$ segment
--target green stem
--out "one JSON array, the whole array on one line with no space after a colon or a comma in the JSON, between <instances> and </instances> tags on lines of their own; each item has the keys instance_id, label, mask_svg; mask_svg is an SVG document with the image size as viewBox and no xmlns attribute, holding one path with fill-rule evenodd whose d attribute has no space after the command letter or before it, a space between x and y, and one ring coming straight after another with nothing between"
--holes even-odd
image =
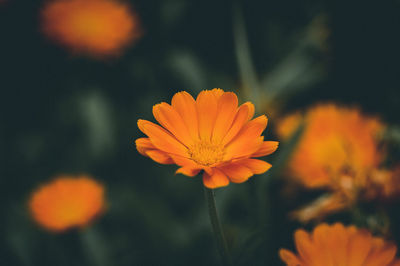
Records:
<instances>
[{"instance_id":1,"label":"green stem","mask_svg":"<svg viewBox=\"0 0 400 266\"><path fill-rule=\"evenodd\" d=\"M223 265L227 266L231 266L232 262L224 235L221 225L219 221L218 215L216 207L214 191L205 187L204 188L205 196L206 198L208 207L209 215L211 223L216 240L219 254L220 254L223 264Z\"/></svg>"},{"instance_id":2,"label":"green stem","mask_svg":"<svg viewBox=\"0 0 400 266\"><path fill-rule=\"evenodd\" d=\"M87 227L80 230L80 235L81 239L82 247L87 257L93 265L98 266L103 266L112 265L109 262L107 248L103 238L99 232L95 228L93 224Z\"/></svg>"}]
</instances>

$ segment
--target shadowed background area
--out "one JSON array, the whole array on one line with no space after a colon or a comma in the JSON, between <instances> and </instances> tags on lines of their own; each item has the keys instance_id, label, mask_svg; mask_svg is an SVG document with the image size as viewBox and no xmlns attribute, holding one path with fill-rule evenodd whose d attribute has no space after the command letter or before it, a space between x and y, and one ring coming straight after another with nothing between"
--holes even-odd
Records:
<instances>
[{"instance_id":1,"label":"shadowed background area","mask_svg":"<svg viewBox=\"0 0 400 266\"><path fill-rule=\"evenodd\" d=\"M328 101L359 106L365 113L379 116L395 129L394 134L399 142L400 85L398 64L400 42L398 37L400 1L355 4L342 1L229 1L151 0L123 1L131 5L140 20L142 36L116 56L97 58L74 53L46 38L41 29L40 12L47 1L26 1L8 0L0 2L0 32L1 96L0 157L1 233L0 256L4 265L117 266L140 265L219 265L219 260L206 210L201 178L189 178L175 173L176 167L157 164L136 152L134 140L143 136L136 124L139 118L154 121L151 111L154 104L170 100L174 93L185 90L195 95L202 89L220 88L237 93L241 103L250 100L256 104L258 114L264 113L270 118L265 139L278 140L273 130L280 115L322 101ZM248 182L217 189L216 198L226 235L238 265L283 265L278 256L278 248L293 247L292 232L302 225L288 218L287 213L314 196L307 194L295 201L281 193L283 184L278 170L266 174L254 176ZM60 174L89 174L105 186L107 207L86 229L74 229L58 234L50 233L36 225L29 214L27 202L33 190ZM283 166L286 154L284 147L266 159L279 169ZM394 225L400 221L395 208L391 206L389 214ZM330 218L351 221L351 214L344 213ZM400 240L400 227L392 227L394 239ZM393 160L399 158L398 145Z\"/></svg>"}]
</instances>

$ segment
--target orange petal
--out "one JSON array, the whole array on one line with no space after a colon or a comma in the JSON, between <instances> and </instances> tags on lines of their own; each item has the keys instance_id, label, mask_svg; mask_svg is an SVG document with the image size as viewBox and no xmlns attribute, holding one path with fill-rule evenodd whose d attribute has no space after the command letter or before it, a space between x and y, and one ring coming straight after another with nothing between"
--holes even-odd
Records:
<instances>
[{"instance_id":1,"label":"orange petal","mask_svg":"<svg viewBox=\"0 0 400 266\"><path fill-rule=\"evenodd\" d=\"M248 107L248 111L249 110L247 119L248 121L252 119L255 113L255 109L254 104L251 103L251 102L247 102L242 105L246 105Z\"/></svg>"},{"instance_id":2,"label":"orange petal","mask_svg":"<svg viewBox=\"0 0 400 266\"><path fill-rule=\"evenodd\" d=\"M357 266L361 266L365 265L366 259L371 249L372 237L370 233L365 231L366 232L364 232L360 230L359 233L352 237L349 242L348 251L348 265Z\"/></svg>"},{"instance_id":3,"label":"orange petal","mask_svg":"<svg viewBox=\"0 0 400 266\"><path fill-rule=\"evenodd\" d=\"M257 151L261 146L263 144L259 137L264 129L266 128L268 119L264 116L260 116L247 123L233 140L227 145L226 150L226 158L238 158L251 155Z\"/></svg>"},{"instance_id":4,"label":"orange petal","mask_svg":"<svg viewBox=\"0 0 400 266\"><path fill-rule=\"evenodd\" d=\"M144 153L148 150L157 149L151 142L149 138L139 138L135 140L136 147L139 153L145 156L146 156L146 153Z\"/></svg>"},{"instance_id":5,"label":"orange petal","mask_svg":"<svg viewBox=\"0 0 400 266\"><path fill-rule=\"evenodd\" d=\"M254 138L260 136L267 126L268 120L266 116L262 115L250 121L246 124L244 125L242 129L238 134L231 142L233 142L240 138Z\"/></svg>"},{"instance_id":6,"label":"orange petal","mask_svg":"<svg viewBox=\"0 0 400 266\"><path fill-rule=\"evenodd\" d=\"M279 142L277 141L264 141L259 150L258 150L250 157L261 157L269 155L275 152L277 149L279 145Z\"/></svg>"},{"instance_id":7,"label":"orange petal","mask_svg":"<svg viewBox=\"0 0 400 266\"><path fill-rule=\"evenodd\" d=\"M200 169L196 169L188 167L182 167L175 171L177 172L174 173L178 174L178 173L188 176L192 177L197 175L200 171Z\"/></svg>"},{"instance_id":8,"label":"orange petal","mask_svg":"<svg viewBox=\"0 0 400 266\"><path fill-rule=\"evenodd\" d=\"M146 150L146 155L155 161L161 164L173 164L174 162L166 153L158 150L148 150L147 152Z\"/></svg>"},{"instance_id":9,"label":"orange petal","mask_svg":"<svg viewBox=\"0 0 400 266\"><path fill-rule=\"evenodd\" d=\"M252 171L248 168L240 164L233 163L223 166L218 168L229 178L230 182L238 183L242 183L246 181L253 175Z\"/></svg>"},{"instance_id":10,"label":"orange petal","mask_svg":"<svg viewBox=\"0 0 400 266\"><path fill-rule=\"evenodd\" d=\"M330 236L329 235L330 241L327 242L327 248L331 250L335 250L335 254L332 258L334 265L347 265L347 245L349 237L348 236L344 227L342 223L336 223L331 227Z\"/></svg>"},{"instance_id":11,"label":"orange petal","mask_svg":"<svg viewBox=\"0 0 400 266\"><path fill-rule=\"evenodd\" d=\"M221 142L227 133L230 128L235 117L238 106L238 100L236 94L231 92L225 92L220 98L218 102L218 108L217 115L214 128L213 130L212 137L213 142L217 142L217 143Z\"/></svg>"},{"instance_id":12,"label":"orange petal","mask_svg":"<svg viewBox=\"0 0 400 266\"><path fill-rule=\"evenodd\" d=\"M280 249L279 251L279 255L283 262L285 262L287 266L297 266L302 265L301 261L299 259L295 254L288 250L284 249Z\"/></svg>"},{"instance_id":13,"label":"orange petal","mask_svg":"<svg viewBox=\"0 0 400 266\"><path fill-rule=\"evenodd\" d=\"M267 162L261 160L255 159L242 159L244 160L240 160L236 163L242 164L246 167L250 169L254 174L260 174L264 173L270 169L273 166Z\"/></svg>"},{"instance_id":14,"label":"orange petal","mask_svg":"<svg viewBox=\"0 0 400 266\"><path fill-rule=\"evenodd\" d=\"M196 102L198 117L199 135L202 140L207 140L207 141L211 140L212 130L213 130L217 112L217 99L212 91L203 90L205 91L200 92L197 98Z\"/></svg>"},{"instance_id":15,"label":"orange petal","mask_svg":"<svg viewBox=\"0 0 400 266\"><path fill-rule=\"evenodd\" d=\"M203 182L206 187L213 189L215 188L227 186L229 184L229 180L226 175L219 170L215 168L212 175L210 175L206 172L203 173Z\"/></svg>"},{"instance_id":16,"label":"orange petal","mask_svg":"<svg viewBox=\"0 0 400 266\"><path fill-rule=\"evenodd\" d=\"M203 170L209 175L213 175L214 170L215 168L214 167L204 166L203 165Z\"/></svg>"},{"instance_id":17,"label":"orange petal","mask_svg":"<svg viewBox=\"0 0 400 266\"><path fill-rule=\"evenodd\" d=\"M196 102L190 94L184 91L183 92L179 92L174 95L172 99L171 105L178 113L182 118L193 140L197 140L199 138L198 125L198 116L196 108Z\"/></svg>"},{"instance_id":18,"label":"orange petal","mask_svg":"<svg viewBox=\"0 0 400 266\"><path fill-rule=\"evenodd\" d=\"M196 169L202 169L202 166L200 166L192 160L185 157L173 155L170 155L170 156L176 164L182 167Z\"/></svg>"},{"instance_id":19,"label":"orange petal","mask_svg":"<svg viewBox=\"0 0 400 266\"><path fill-rule=\"evenodd\" d=\"M328 234L332 227L325 223L321 223L323 224L319 224L314 230L313 229L312 236L313 241L314 239L315 245L323 245L328 241L326 241L327 239L326 238Z\"/></svg>"},{"instance_id":20,"label":"orange petal","mask_svg":"<svg viewBox=\"0 0 400 266\"><path fill-rule=\"evenodd\" d=\"M308 265L312 259L314 255L314 249L313 244L309 235L306 231L300 229L296 231L294 236L295 240L295 244L298 252L300 256L303 260L305 265Z\"/></svg>"},{"instance_id":21,"label":"orange petal","mask_svg":"<svg viewBox=\"0 0 400 266\"><path fill-rule=\"evenodd\" d=\"M329 225L328 225L324 223L319 225L314 229L312 236L313 241L315 246L318 251L319 252L315 252L313 260L316 262L317 261L323 263L327 266L334 266L332 254L336 254L336 249L339 247L333 247L332 249L328 249L328 244L330 243L331 239L330 233L332 229ZM342 261L339 265L343 265Z\"/></svg>"},{"instance_id":22,"label":"orange petal","mask_svg":"<svg viewBox=\"0 0 400 266\"><path fill-rule=\"evenodd\" d=\"M230 142L239 132L247 121L247 119L249 112L249 108L248 106L243 104L239 108L236 114L233 122L231 127L228 132L225 136L222 142L224 145Z\"/></svg>"},{"instance_id":23,"label":"orange petal","mask_svg":"<svg viewBox=\"0 0 400 266\"><path fill-rule=\"evenodd\" d=\"M365 264L362 265L364 266L387 265L392 262L395 258L396 253L397 249L395 245L391 244L386 244L383 248L376 251L372 254L365 260Z\"/></svg>"},{"instance_id":24,"label":"orange petal","mask_svg":"<svg viewBox=\"0 0 400 266\"><path fill-rule=\"evenodd\" d=\"M233 142L228 146L227 146L225 151L224 160L227 161L234 159L239 159L245 157L249 157L256 151L260 148L263 142L264 138L263 136L256 138L244 138L238 139L238 141Z\"/></svg>"},{"instance_id":25,"label":"orange petal","mask_svg":"<svg viewBox=\"0 0 400 266\"><path fill-rule=\"evenodd\" d=\"M157 125L151 122L144 120L138 119L138 126L141 131L149 137L151 142L155 146L159 149L165 152L182 156L187 156L187 148L174 137L164 129Z\"/></svg>"},{"instance_id":26,"label":"orange petal","mask_svg":"<svg viewBox=\"0 0 400 266\"><path fill-rule=\"evenodd\" d=\"M174 109L168 104L164 102L153 106L153 114L157 121L165 128L174 135L177 139L188 147L193 145L193 140L189 133L189 132L181 117L175 109Z\"/></svg>"}]
</instances>

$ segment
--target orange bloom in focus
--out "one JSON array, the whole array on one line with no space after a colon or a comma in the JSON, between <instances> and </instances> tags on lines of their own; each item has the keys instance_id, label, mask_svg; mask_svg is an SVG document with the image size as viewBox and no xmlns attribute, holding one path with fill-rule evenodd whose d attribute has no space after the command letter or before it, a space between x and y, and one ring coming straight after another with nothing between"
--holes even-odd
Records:
<instances>
[{"instance_id":1,"label":"orange bloom in focus","mask_svg":"<svg viewBox=\"0 0 400 266\"><path fill-rule=\"evenodd\" d=\"M133 41L141 36L138 18L132 13L127 5L115 1L107 0L57 0L51 2L44 7L42 11L42 24L44 32L50 38L69 48L76 53L82 53L97 57L115 55L123 48Z\"/></svg>"},{"instance_id":2,"label":"orange bloom in focus","mask_svg":"<svg viewBox=\"0 0 400 266\"><path fill-rule=\"evenodd\" d=\"M295 254L285 249L280 249L280 258L289 266L381 266L400 266L400 260L396 258L397 247L393 244L386 241L382 238L372 236L369 231L357 228L353 226L346 227L339 223L332 225L323 224L319 225L310 233L303 230L296 230L294 237L298 254Z\"/></svg>"},{"instance_id":3,"label":"orange bloom in focus","mask_svg":"<svg viewBox=\"0 0 400 266\"><path fill-rule=\"evenodd\" d=\"M300 114L292 115L283 120L278 129L278 133L282 138L286 139L290 137L304 118L305 128L289 164L291 174L306 186L311 188L322 187L346 187L361 186L365 184L367 175L381 163L382 159L381 153L378 149L378 137L383 131L384 127L377 119L369 117L363 116L358 109L339 107L332 104L319 105L307 111L303 118Z\"/></svg>"},{"instance_id":4,"label":"orange bloom in focus","mask_svg":"<svg viewBox=\"0 0 400 266\"><path fill-rule=\"evenodd\" d=\"M238 183L246 182L253 174L260 174L266 172L271 166L268 162L252 158L265 156L274 152L278 146L278 141L265 141L261 134L267 126L267 117L263 115L253 119L254 107L253 103L247 102L238 107L238 100L236 94L232 92L225 92L219 89L201 91L195 101L191 95L184 91L177 93L173 96L171 105L164 102L153 106L153 115L162 127L145 120L138 120L138 128L149 137L136 139L137 150L142 154L161 164L176 164L181 167L175 172L190 176L194 176L204 169L203 182L206 187L211 188L226 186L231 182Z\"/></svg>"},{"instance_id":5,"label":"orange bloom in focus","mask_svg":"<svg viewBox=\"0 0 400 266\"><path fill-rule=\"evenodd\" d=\"M60 176L49 183L44 185L35 191L31 197L29 203L31 213L36 222L47 229L54 231L61 231L73 227L81 227L86 225L97 215L104 209L104 190L103 186L91 178L84 176L75 177L65 176Z\"/></svg>"}]
</instances>

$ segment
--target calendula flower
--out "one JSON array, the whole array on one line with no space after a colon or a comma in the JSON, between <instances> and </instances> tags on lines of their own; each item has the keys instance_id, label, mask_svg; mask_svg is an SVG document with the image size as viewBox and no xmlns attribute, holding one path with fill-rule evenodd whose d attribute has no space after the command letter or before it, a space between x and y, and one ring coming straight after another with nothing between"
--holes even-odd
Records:
<instances>
[{"instance_id":1,"label":"calendula flower","mask_svg":"<svg viewBox=\"0 0 400 266\"><path fill-rule=\"evenodd\" d=\"M379 237L373 237L369 231L350 226L346 227L339 223L333 225L323 224L319 225L310 233L300 229L295 232L294 237L298 255L286 249L280 249L280 258L289 266L400 266L400 260L396 258L397 247L393 244Z\"/></svg>"},{"instance_id":2,"label":"calendula flower","mask_svg":"<svg viewBox=\"0 0 400 266\"><path fill-rule=\"evenodd\" d=\"M253 119L254 107L252 103L246 102L238 107L238 100L236 94L232 92L225 92L221 89L213 89L200 92L196 100L188 93L183 91L175 94L172 99L171 105L164 102L153 106L153 115L161 126L145 120L138 120L138 128L149 137L136 139L137 150L142 154L161 164L176 164L181 167L175 172L190 176L194 176L204 169L203 182L206 187L211 188L226 186L231 182L242 183L249 179L252 175L264 173L272 166L268 163L254 158L268 155L274 152L278 146L278 141L265 141L261 134L267 126L267 117L263 115Z\"/></svg>"},{"instance_id":3,"label":"calendula flower","mask_svg":"<svg viewBox=\"0 0 400 266\"><path fill-rule=\"evenodd\" d=\"M102 185L89 177L85 176L60 176L34 191L29 201L29 205L32 216L37 223L47 229L53 231L61 231L73 227L82 227L86 225L96 216L101 213L104 207L104 189Z\"/></svg>"},{"instance_id":4,"label":"calendula flower","mask_svg":"<svg viewBox=\"0 0 400 266\"><path fill-rule=\"evenodd\" d=\"M128 6L117 1L107 0L56 0L48 3L42 10L42 27L45 34L52 39L76 53L85 54L96 57L106 56L119 54L122 48L126 47L130 43L134 41L141 36L141 32L137 16L132 12Z\"/></svg>"},{"instance_id":5,"label":"calendula flower","mask_svg":"<svg viewBox=\"0 0 400 266\"><path fill-rule=\"evenodd\" d=\"M316 105L304 114L298 113L289 116L282 120L278 127L278 134L284 139L290 138L300 124L304 124L303 132L289 162L289 171L291 176L308 188L325 188L336 195L325 195L310 205L294 213L297 218L303 221L323 216L350 206L358 199L365 198L367 194L372 195L381 190L382 182L389 181L389 175L378 169L383 161L385 153L379 148L381 135L386 127L378 119L363 115L358 109L341 107L332 104Z\"/></svg>"},{"instance_id":6,"label":"calendula flower","mask_svg":"<svg viewBox=\"0 0 400 266\"><path fill-rule=\"evenodd\" d=\"M358 109L341 107L331 104L319 105L308 110L304 116L297 114L288 117L282 121L278 128L278 134L283 138L289 138L303 119L306 126L289 165L291 173L298 180L306 186L311 188L333 186L347 186L360 185L365 183L367 174L377 167L378 167L382 160L382 155L378 147L379 143L379 137L385 127L375 118L364 116ZM340 178L351 176L351 179Z\"/></svg>"}]
</instances>

